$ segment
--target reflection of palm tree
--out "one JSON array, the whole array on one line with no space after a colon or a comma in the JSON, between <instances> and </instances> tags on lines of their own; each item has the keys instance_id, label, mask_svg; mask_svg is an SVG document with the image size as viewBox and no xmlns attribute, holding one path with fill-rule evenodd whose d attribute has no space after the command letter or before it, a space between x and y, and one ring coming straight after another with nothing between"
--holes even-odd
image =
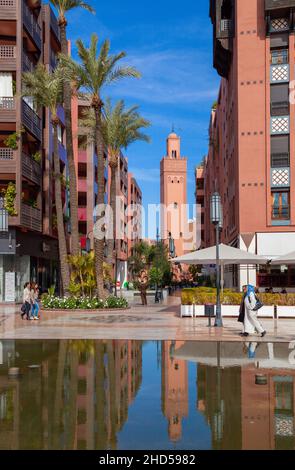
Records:
<instances>
[{"instance_id":1,"label":"reflection of palm tree","mask_svg":"<svg viewBox=\"0 0 295 470\"><path fill-rule=\"evenodd\" d=\"M61 421L61 417L63 406L63 385L65 364L66 360L67 346L67 340L60 340L59 344L59 348L57 366L57 371L55 392L54 415L53 424L54 428L54 432L53 443L54 449L59 449L59 434Z\"/></svg>"},{"instance_id":2,"label":"reflection of palm tree","mask_svg":"<svg viewBox=\"0 0 295 470\"><path fill-rule=\"evenodd\" d=\"M104 345L102 341L96 341L95 344L96 370L96 378L95 376L96 384L96 392L97 396L96 405L97 432L96 436L96 449L103 450L107 448L107 443L106 424L105 417L106 397L105 382L104 359Z\"/></svg>"},{"instance_id":3,"label":"reflection of palm tree","mask_svg":"<svg viewBox=\"0 0 295 470\"><path fill-rule=\"evenodd\" d=\"M87 360L88 356L93 356L95 352L95 344L94 340L84 339L80 339L78 340L69 340L69 349L77 352L79 356L83 356L87 359L84 360Z\"/></svg>"}]
</instances>

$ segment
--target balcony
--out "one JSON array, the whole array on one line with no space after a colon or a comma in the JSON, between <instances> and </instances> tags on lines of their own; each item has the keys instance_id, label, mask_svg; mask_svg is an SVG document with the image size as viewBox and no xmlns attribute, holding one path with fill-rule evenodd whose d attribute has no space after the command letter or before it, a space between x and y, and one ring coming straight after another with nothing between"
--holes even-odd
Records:
<instances>
[{"instance_id":1,"label":"balcony","mask_svg":"<svg viewBox=\"0 0 295 470\"><path fill-rule=\"evenodd\" d=\"M290 125L289 122L290 121L289 116L275 116L271 117L271 134L274 135L278 135L289 134Z\"/></svg>"},{"instance_id":2,"label":"balcony","mask_svg":"<svg viewBox=\"0 0 295 470\"><path fill-rule=\"evenodd\" d=\"M22 58L22 66L23 72L33 72L35 68L35 67L34 63L30 60L29 56L27 55L25 51L23 51Z\"/></svg>"},{"instance_id":3,"label":"balcony","mask_svg":"<svg viewBox=\"0 0 295 470\"><path fill-rule=\"evenodd\" d=\"M53 32L55 36L58 40L60 43L60 31L56 17L52 9L50 7L50 25L51 29Z\"/></svg>"},{"instance_id":4,"label":"balcony","mask_svg":"<svg viewBox=\"0 0 295 470\"><path fill-rule=\"evenodd\" d=\"M284 152L286 153L272 153L271 156L271 167L274 168L285 168L290 166L290 157L288 152Z\"/></svg>"},{"instance_id":5,"label":"balcony","mask_svg":"<svg viewBox=\"0 0 295 470\"><path fill-rule=\"evenodd\" d=\"M16 20L17 15L16 12L16 1L18 0L0 0L0 20Z\"/></svg>"},{"instance_id":6,"label":"balcony","mask_svg":"<svg viewBox=\"0 0 295 470\"><path fill-rule=\"evenodd\" d=\"M0 71L12 71L16 70L16 46L12 45L0 45Z\"/></svg>"},{"instance_id":7,"label":"balcony","mask_svg":"<svg viewBox=\"0 0 295 470\"><path fill-rule=\"evenodd\" d=\"M24 0L23 1L23 23L27 31L31 37L34 41L39 50L41 50L42 43L41 40L41 29L37 22L36 18L35 17L31 12Z\"/></svg>"},{"instance_id":8,"label":"balcony","mask_svg":"<svg viewBox=\"0 0 295 470\"><path fill-rule=\"evenodd\" d=\"M15 173L16 171L16 152L9 148L5 147L0 147L0 161L1 173Z\"/></svg>"},{"instance_id":9,"label":"balcony","mask_svg":"<svg viewBox=\"0 0 295 470\"><path fill-rule=\"evenodd\" d=\"M290 206L288 205L284 206L272 206L272 220L275 221L289 221L290 219Z\"/></svg>"},{"instance_id":10,"label":"balcony","mask_svg":"<svg viewBox=\"0 0 295 470\"><path fill-rule=\"evenodd\" d=\"M20 222L22 226L31 230L37 231L40 232L42 231L42 220L41 211L38 209L30 206L22 202L21 207L21 213Z\"/></svg>"},{"instance_id":11,"label":"balcony","mask_svg":"<svg viewBox=\"0 0 295 470\"><path fill-rule=\"evenodd\" d=\"M41 186L41 168L40 164L36 162L30 157L24 153L22 153L22 172L23 176L38 185Z\"/></svg>"},{"instance_id":12,"label":"balcony","mask_svg":"<svg viewBox=\"0 0 295 470\"><path fill-rule=\"evenodd\" d=\"M295 7L295 0L265 0L265 10L269 10L267 11L274 10L284 8L288 8Z\"/></svg>"},{"instance_id":13,"label":"balcony","mask_svg":"<svg viewBox=\"0 0 295 470\"><path fill-rule=\"evenodd\" d=\"M13 97L0 97L0 122L5 123L11 122L15 122L16 120L16 105L15 98Z\"/></svg>"},{"instance_id":14,"label":"balcony","mask_svg":"<svg viewBox=\"0 0 295 470\"><path fill-rule=\"evenodd\" d=\"M22 101L22 121L23 123L26 127L37 139L41 141L42 135L41 123L41 119L39 117L31 107L23 100Z\"/></svg>"},{"instance_id":15,"label":"balcony","mask_svg":"<svg viewBox=\"0 0 295 470\"><path fill-rule=\"evenodd\" d=\"M279 101L277 102L272 102L271 105L271 116L280 117L278 116L283 116L283 117L289 114L289 102L287 101Z\"/></svg>"},{"instance_id":16,"label":"balcony","mask_svg":"<svg viewBox=\"0 0 295 470\"><path fill-rule=\"evenodd\" d=\"M271 65L270 70L270 81L272 84L283 83L288 83L289 81L289 64L279 64L277 65Z\"/></svg>"},{"instance_id":17,"label":"balcony","mask_svg":"<svg viewBox=\"0 0 295 470\"><path fill-rule=\"evenodd\" d=\"M271 171L271 185L273 189L288 188L290 185L290 168L288 167L282 168L276 167L278 168L272 168Z\"/></svg>"}]
</instances>

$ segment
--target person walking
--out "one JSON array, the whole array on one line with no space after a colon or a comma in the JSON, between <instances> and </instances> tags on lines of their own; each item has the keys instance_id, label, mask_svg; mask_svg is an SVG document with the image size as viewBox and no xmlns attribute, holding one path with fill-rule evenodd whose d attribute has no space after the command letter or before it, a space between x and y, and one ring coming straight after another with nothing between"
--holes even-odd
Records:
<instances>
[{"instance_id":1,"label":"person walking","mask_svg":"<svg viewBox=\"0 0 295 470\"><path fill-rule=\"evenodd\" d=\"M148 280L148 276L146 271L144 270L142 270L139 275L138 280L139 289L142 303L143 307L147 305L147 298Z\"/></svg>"},{"instance_id":2,"label":"person walking","mask_svg":"<svg viewBox=\"0 0 295 470\"><path fill-rule=\"evenodd\" d=\"M248 286L243 286L243 291L244 293L243 300L240 307L240 313L238 321L243 322L244 327L244 331L240 335L246 337L255 333L255 330L262 337L266 336L266 332L259 321L257 317L257 312L254 310L256 306L257 302L255 291L255 287L250 285L246 285Z\"/></svg>"},{"instance_id":3,"label":"person walking","mask_svg":"<svg viewBox=\"0 0 295 470\"><path fill-rule=\"evenodd\" d=\"M25 314L27 320L30 320L31 301L31 296L30 283L28 282L26 282L24 286L23 296L23 300L24 310L22 314L21 315L23 320Z\"/></svg>"},{"instance_id":4,"label":"person walking","mask_svg":"<svg viewBox=\"0 0 295 470\"><path fill-rule=\"evenodd\" d=\"M32 318L35 320L39 320L39 305L38 301L39 295L39 287L37 283L31 283L31 298L32 312L31 310Z\"/></svg>"}]
</instances>

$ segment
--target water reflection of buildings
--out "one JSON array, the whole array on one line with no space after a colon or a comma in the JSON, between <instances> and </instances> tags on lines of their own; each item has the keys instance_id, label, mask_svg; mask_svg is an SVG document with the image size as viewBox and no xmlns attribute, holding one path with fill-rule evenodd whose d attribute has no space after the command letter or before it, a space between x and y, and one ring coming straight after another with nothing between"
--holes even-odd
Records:
<instances>
[{"instance_id":1,"label":"water reflection of buildings","mask_svg":"<svg viewBox=\"0 0 295 470\"><path fill-rule=\"evenodd\" d=\"M170 341L162 341L162 412L168 420L168 431L170 440L175 442L180 440L182 436L182 419L188 416L188 375L187 362L185 361L173 358L171 352L176 350L181 347L184 343L179 341L174 342Z\"/></svg>"},{"instance_id":2,"label":"water reflection of buildings","mask_svg":"<svg viewBox=\"0 0 295 470\"><path fill-rule=\"evenodd\" d=\"M142 343L134 341L65 341L27 342L15 341L17 356L11 365L5 358L0 368L0 449L115 449L117 445L117 435L128 417L128 408L135 397L141 384L142 370ZM20 367L21 376L12 379L7 376L10 365ZM36 365L40 367L27 367Z\"/></svg>"},{"instance_id":3,"label":"water reflection of buildings","mask_svg":"<svg viewBox=\"0 0 295 470\"><path fill-rule=\"evenodd\" d=\"M197 404L198 410L203 412L212 431L212 448L217 449L241 449L254 450L295 449L295 429L294 425L295 409L295 365L290 364L288 360L290 352L287 344L261 344L254 359L247 364L234 366L236 360L232 357L232 367L198 364L197 382L198 398ZM257 375L262 375L263 383L257 384Z\"/></svg>"}]
</instances>

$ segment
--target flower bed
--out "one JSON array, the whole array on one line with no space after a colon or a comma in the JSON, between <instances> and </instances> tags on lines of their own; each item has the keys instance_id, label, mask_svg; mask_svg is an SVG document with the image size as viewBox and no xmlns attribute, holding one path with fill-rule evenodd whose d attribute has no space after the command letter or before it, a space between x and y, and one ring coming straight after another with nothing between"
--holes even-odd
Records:
<instances>
[{"instance_id":1,"label":"flower bed","mask_svg":"<svg viewBox=\"0 0 295 470\"><path fill-rule=\"evenodd\" d=\"M61 298L48 295L42 296L42 308L46 310L86 310L109 309L124 309L128 308L128 303L126 299L112 296L107 298L106 300L102 300L98 298L80 297L65 297Z\"/></svg>"},{"instance_id":2,"label":"flower bed","mask_svg":"<svg viewBox=\"0 0 295 470\"><path fill-rule=\"evenodd\" d=\"M193 288L191 289L183 289L181 296L182 305L195 305L216 304L216 289L210 288ZM272 294L258 293L259 298L265 306L295 306L295 294ZM221 303L224 305L240 305L243 295L244 294L240 293L234 292L226 288L221 296Z\"/></svg>"}]
</instances>

